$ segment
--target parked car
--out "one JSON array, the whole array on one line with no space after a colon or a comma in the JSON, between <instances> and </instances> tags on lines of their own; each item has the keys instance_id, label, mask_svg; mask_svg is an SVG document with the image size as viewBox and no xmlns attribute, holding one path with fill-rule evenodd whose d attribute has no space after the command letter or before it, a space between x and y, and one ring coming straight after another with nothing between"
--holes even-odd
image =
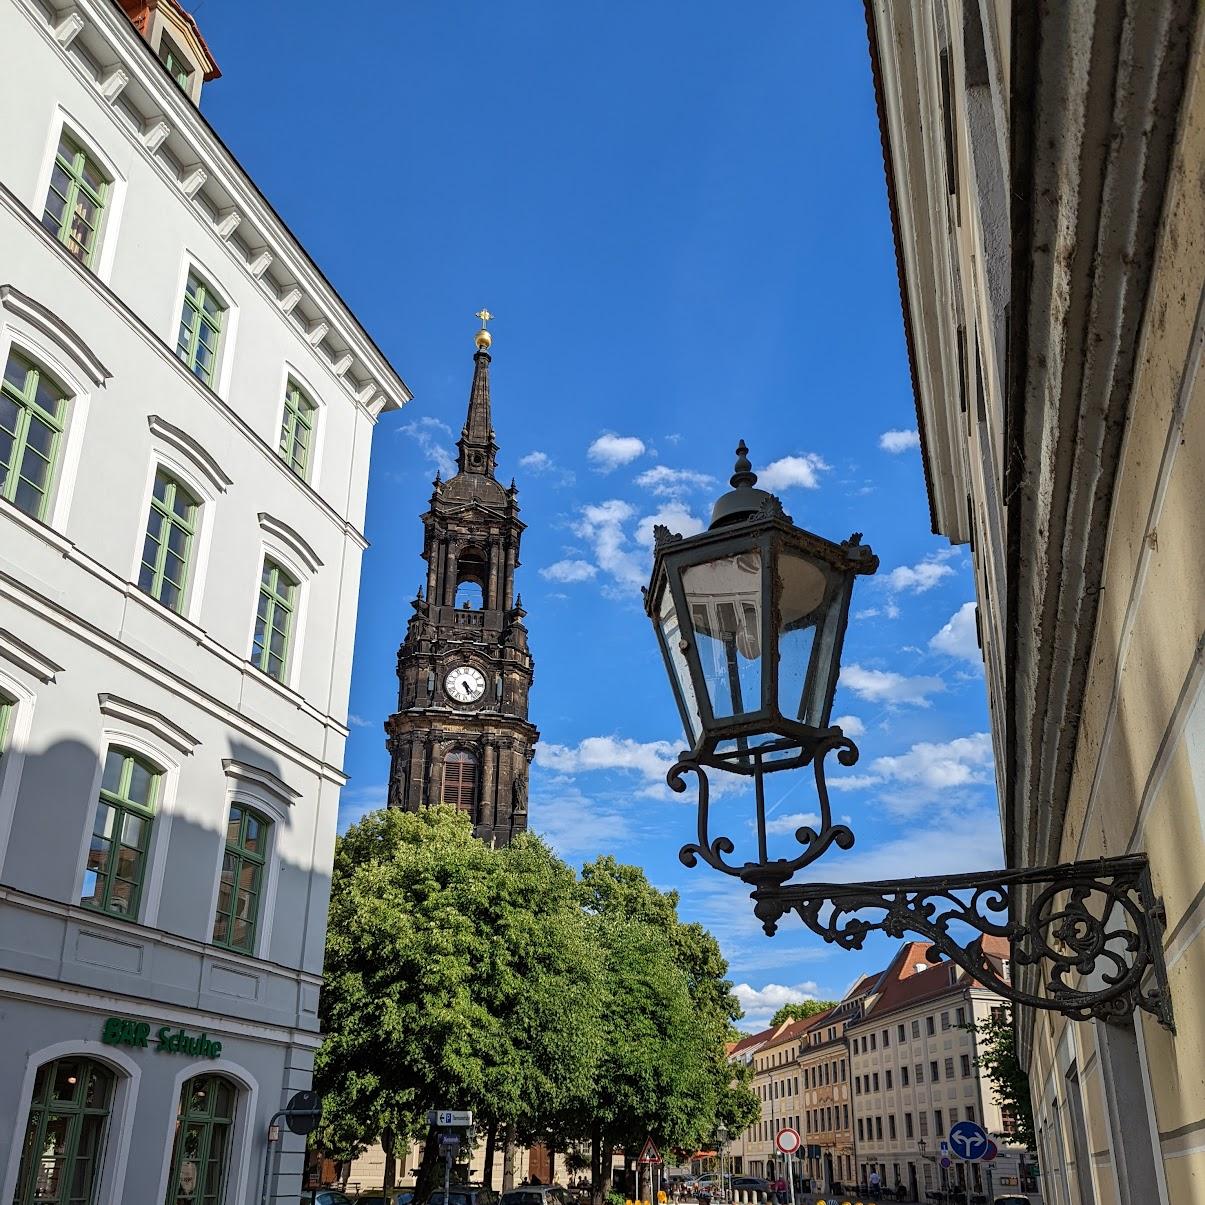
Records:
<instances>
[{"instance_id":1,"label":"parked car","mask_svg":"<svg viewBox=\"0 0 1205 1205\"><path fill-rule=\"evenodd\" d=\"M446 1202L444 1192L440 1189L432 1193L429 1199L429 1205L494 1205L497 1201L497 1194L490 1190L480 1186L460 1186L452 1185L449 1190Z\"/></svg>"},{"instance_id":2,"label":"parked car","mask_svg":"<svg viewBox=\"0 0 1205 1205\"><path fill-rule=\"evenodd\" d=\"M573 1205L565 1189L555 1185L525 1185L503 1193L499 1199L498 1205ZM433 1196L431 1205L435 1205Z\"/></svg>"},{"instance_id":3,"label":"parked car","mask_svg":"<svg viewBox=\"0 0 1205 1205\"><path fill-rule=\"evenodd\" d=\"M410 1205L414 1195L412 1190L403 1190L387 1194L379 1193L361 1194L354 1198L355 1205Z\"/></svg>"},{"instance_id":4,"label":"parked car","mask_svg":"<svg viewBox=\"0 0 1205 1205\"><path fill-rule=\"evenodd\" d=\"M315 1192L308 1191L304 1192L300 1200L300 1205L355 1205L352 1199L340 1191L333 1189L319 1189Z\"/></svg>"},{"instance_id":5,"label":"parked car","mask_svg":"<svg viewBox=\"0 0 1205 1205\"><path fill-rule=\"evenodd\" d=\"M1031 1205L1030 1198L1020 1195L1010 1194L998 1195L994 1197L994 1205Z\"/></svg>"},{"instance_id":6,"label":"parked car","mask_svg":"<svg viewBox=\"0 0 1205 1205\"><path fill-rule=\"evenodd\" d=\"M738 1190L768 1192L772 1189L770 1183L766 1178L744 1175L734 1175L729 1178L731 1188Z\"/></svg>"}]
</instances>

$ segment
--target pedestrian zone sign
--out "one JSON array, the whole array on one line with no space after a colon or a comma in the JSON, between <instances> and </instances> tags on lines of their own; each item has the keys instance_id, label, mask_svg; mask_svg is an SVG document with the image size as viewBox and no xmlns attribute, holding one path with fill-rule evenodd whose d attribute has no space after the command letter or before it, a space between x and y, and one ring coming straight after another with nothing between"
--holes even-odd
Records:
<instances>
[{"instance_id":1,"label":"pedestrian zone sign","mask_svg":"<svg viewBox=\"0 0 1205 1205\"><path fill-rule=\"evenodd\" d=\"M954 1154L964 1160L977 1161L986 1157L991 1144L987 1134L982 1127L973 1121L966 1120L959 1122L949 1129L949 1144Z\"/></svg>"},{"instance_id":2,"label":"pedestrian zone sign","mask_svg":"<svg viewBox=\"0 0 1205 1205\"><path fill-rule=\"evenodd\" d=\"M637 1163L644 1165L647 1164L662 1164L663 1160L651 1137L647 1137Z\"/></svg>"}]
</instances>

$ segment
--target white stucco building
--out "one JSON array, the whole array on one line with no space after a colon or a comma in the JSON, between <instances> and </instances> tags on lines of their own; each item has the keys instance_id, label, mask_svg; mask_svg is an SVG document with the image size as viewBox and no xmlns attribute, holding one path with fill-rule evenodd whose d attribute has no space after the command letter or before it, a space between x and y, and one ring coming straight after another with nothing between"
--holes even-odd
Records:
<instances>
[{"instance_id":1,"label":"white stucco building","mask_svg":"<svg viewBox=\"0 0 1205 1205\"><path fill-rule=\"evenodd\" d=\"M261 1200L268 1118L310 1080L346 722L371 435L378 415L409 400L406 386L197 110L201 86L218 72L195 24L172 0L0 0L0 647L0 1156L0 1201L237 1205ZM298 1201L302 1140L286 1135L270 1200Z\"/></svg>"}]
</instances>

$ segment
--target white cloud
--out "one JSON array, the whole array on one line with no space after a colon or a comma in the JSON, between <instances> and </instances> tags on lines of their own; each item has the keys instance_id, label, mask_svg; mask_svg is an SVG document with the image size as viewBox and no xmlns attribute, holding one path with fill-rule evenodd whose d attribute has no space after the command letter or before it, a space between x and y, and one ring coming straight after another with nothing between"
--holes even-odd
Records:
<instances>
[{"instance_id":1,"label":"white cloud","mask_svg":"<svg viewBox=\"0 0 1205 1205\"><path fill-rule=\"evenodd\" d=\"M552 466L552 458L543 451L536 450L520 458L519 465L535 472L546 470Z\"/></svg>"},{"instance_id":2,"label":"white cloud","mask_svg":"<svg viewBox=\"0 0 1205 1205\"><path fill-rule=\"evenodd\" d=\"M619 853L623 845L631 836L631 821L622 811L585 796L575 787L554 786L553 788L538 788L530 803L530 822L532 830L538 833L559 856L570 860L586 855L593 857L605 852Z\"/></svg>"},{"instance_id":3,"label":"white cloud","mask_svg":"<svg viewBox=\"0 0 1205 1205\"><path fill-rule=\"evenodd\" d=\"M893 705L903 704L924 707L931 705L928 695L944 691L944 683L940 678L929 676L906 676L894 672L865 668L856 663L842 668L840 675L840 684L854 692L859 697L872 702Z\"/></svg>"},{"instance_id":4,"label":"white cloud","mask_svg":"<svg viewBox=\"0 0 1205 1205\"><path fill-rule=\"evenodd\" d=\"M767 834L792 834L801 827L807 827L816 828L820 822L819 814L812 812L800 812L778 815L767 818L766 827Z\"/></svg>"},{"instance_id":5,"label":"white cloud","mask_svg":"<svg viewBox=\"0 0 1205 1205\"><path fill-rule=\"evenodd\" d=\"M373 721L364 718L354 713L350 713L348 717L348 724L352 727L371 727L375 726Z\"/></svg>"},{"instance_id":6,"label":"white cloud","mask_svg":"<svg viewBox=\"0 0 1205 1205\"><path fill-rule=\"evenodd\" d=\"M573 485L577 476L570 470L562 468L547 452L535 450L520 458L519 466L533 474L551 478L555 488Z\"/></svg>"},{"instance_id":7,"label":"white cloud","mask_svg":"<svg viewBox=\"0 0 1205 1205\"><path fill-rule=\"evenodd\" d=\"M573 583L589 580L595 577L597 573L597 567L593 564L582 559L567 558L544 567L539 571L542 576L550 580L565 583Z\"/></svg>"},{"instance_id":8,"label":"white cloud","mask_svg":"<svg viewBox=\"0 0 1205 1205\"><path fill-rule=\"evenodd\" d=\"M583 507L578 520L573 527L574 534L589 543L592 547L597 565L622 586L631 587L644 584L649 568L630 546L623 526L636 516L635 508L622 500L613 499Z\"/></svg>"},{"instance_id":9,"label":"white cloud","mask_svg":"<svg viewBox=\"0 0 1205 1205\"><path fill-rule=\"evenodd\" d=\"M845 734L851 738L855 738L865 733L865 723L858 717L851 714L835 717L832 723L837 726L841 727Z\"/></svg>"},{"instance_id":10,"label":"white cloud","mask_svg":"<svg viewBox=\"0 0 1205 1205\"><path fill-rule=\"evenodd\" d=\"M659 496L676 497L695 489L711 489L717 485L716 479L710 475L689 469L675 469L668 466L659 464L644 471L634 481L638 487L646 489Z\"/></svg>"},{"instance_id":11,"label":"white cloud","mask_svg":"<svg viewBox=\"0 0 1205 1205\"><path fill-rule=\"evenodd\" d=\"M567 774L591 771L633 771L650 780L662 780L676 759L677 746L668 741L641 742L616 736L586 737L575 746L571 746L542 742L536 746L536 762L543 766Z\"/></svg>"},{"instance_id":12,"label":"white cloud","mask_svg":"<svg viewBox=\"0 0 1205 1205\"><path fill-rule=\"evenodd\" d=\"M613 433L603 433L588 447L587 456L604 473L631 462L644 454L646 447L642 440L633 436L620 436Z\"/></svg>"},{"instance_id":13,"label":"white cloud","mask_svg":"<svg viewBox=\"0 0 1205 1205\"><path fill-rule=\"evenodd\" d=\"M879 448L893 454L897 454L909 449L919 446L919 435L916 429L894 429L881 433L879 440Z\"/></svg>"},{"instance_id":14,"label":"white cloud","mask_svg":"<svg viewBox=\"0 0 1205 1205\"><path fill-rule=\"evenodd\" d=\"M652 548L654 541L653 528L659 524L668 527L671 531L684 536L691 536L704 530L705 525L702 520L693 514L685 504L677 501L667 503L657 511L640 519L636 527L636 541L646 548ZM651 566L651 560L646 562L645 579Z\"/></svg>"},{"instance_id":15,"label":"white cloud","mask_svg":"<svg viewBox=\"0 0 1205 1205\"><path fill-rule=\"evenodd\" d=\"M767 1027L774 1013L783 1005L818 999L819 985L812 980L792 986L769 983L761 988L756 988L745 982L734 986L733 990L744 1012L744 1023L746 1027L754 1030Z\"/></svg>"},{"instance_id":16,"label":"white cloud","mask_svg":"<svg viewBox=\"0 0 1205 1205\"><path fill-rule=\"evenodd\" d=\"M952 549L930 554L914 566L900 566L892 570L883 580L893 592L924 593L939 584L945 578L953 575L954 569L946 562L957 553Z\"/></svg>"},{"instance_id":17,"label":"white cloud","mask_svg":"<svg viewBox=\"0 0 1205 1205\"><path fill-rule=\"evenodd\" d=\"M400 430L417 444L424 458L446 478L453 476L457 470L456 460L449 450L449 446L455 444L454 433L449 426L436 418L424 416L402 426Z\"/></svg>"},{"instance_id":18,"label":"white cloud","mask_svg":"<svg viewBox=\"0 0 1205 1205\"><path fill-rule=\"evenodd\" d=\"M796 487L814 489L819 487L819 473L826 471L831 467L816 453L807 453L799 456L787 456L774 461L757 471L758 487L771 491L778 491Z\"/></svg>"},{"instance_id":19,"label":"white cloud","mask_svg":"<svg viewBox=\"0 0 1205 1205\"><path fill-rule=\"evenodd\" d=\"M870 770L884 780L916 785L933 790L943 790L975 783L990 783L993 764L993 752L989 733L982 732L944 742L918 742L903 755L878 757L871 763Z\"/></svg>"},{"instance_id":20,"label":"white cloud","mask_svg":"<svg viewBox=\"0 0 1205 1205\"><path fill-rule=\"evenodd\" d=\"M975 602L967 602L960 607L949 620L929 641L929 649L969 662L979 669L982 665L982 657L978 644L975 616L976 606Z\"/></svg>"},{"instance_id":21,"label":"white cloud","mask_svg":"<svg viewBox=\"0 0 1205 1205\"><path fill-rule=\"evenodd\" d=\"M872 774L846 774L842 768L834 767L833 771L826 779L827 785L830 790L859 790L881 784L881 778Z\"/></svg>"}]
</instances>

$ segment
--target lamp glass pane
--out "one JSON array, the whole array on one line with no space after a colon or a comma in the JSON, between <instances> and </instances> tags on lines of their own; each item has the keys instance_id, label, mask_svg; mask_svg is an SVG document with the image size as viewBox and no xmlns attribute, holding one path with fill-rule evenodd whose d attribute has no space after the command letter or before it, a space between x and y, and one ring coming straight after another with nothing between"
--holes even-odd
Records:
<instances>
[{"instance_id":1,"label":"lamp glass pane","mask_svg":"<svg viewBox=\"0 0 1205 1205\"><path fill-rule=\"evenodd\" d=\"M813 688L818 677L825 678L825 668L818 663L830 649L829 644L818 637L829 609L829 569L824 565L801 555L784 550L777 562L779 667L778 678L779 711L787 718L818 725Z\"/></svg>"},{"instance_id":2,"label":"lamp glass pane","mask_svg":"<svg viewBox=\"0 0 1205 1205\"><path fill-rule=\"evenodd\" d=\"M661 633L674 673L676 690L689 718L687 737L692 746L698 738L701 728L698 704L686 658L680 647L682 636L670 589L667 584L663 589L658 608L658 621Z\"/></svg>"},{"instance_id":3,"label":"lamp glass pane","mask_svg":"<svg viewBox=\"0 0 1205 1205\"><path fill-rule=\"evenodd\" d=\"M752 550L687 567L683 573L683 587L690 610L698 657L716 718L736 717L761 710L761 678L762 656L761 626L763 561L760 550Z\"/></svg>"}]
</instances>

